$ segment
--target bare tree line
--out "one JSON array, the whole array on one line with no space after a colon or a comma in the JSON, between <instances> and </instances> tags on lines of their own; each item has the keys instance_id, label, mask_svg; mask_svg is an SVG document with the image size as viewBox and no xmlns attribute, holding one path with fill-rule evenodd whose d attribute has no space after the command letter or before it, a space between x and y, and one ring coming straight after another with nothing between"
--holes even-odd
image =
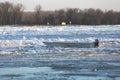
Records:
<instances>
[{"instance_id":1,"label":"bare tree line","mask_svg":"<svg viewBox=\"0 0 120 80\"><path fill-rule=\"evenodd\" d=\"M21 21L23 12L23 8L22 4L19 4L15 5L11 3L7 2L3 3L0 3L0 24L3 25L17 24L21 24Z\"/></svg>"},{"instance_id":2,"label":"bare tree line","mask_svg":"<svg viewBox=\"0 0 120 80\"><path fill-rule=\"evenodd\" d=\"M16 24L21 25L60 25L62 21L63 22L66 22L67 24L80 25L109 25L120 24L120 12L118 11L109 10L103 11L100 9L91 9L93 8L82 10L78 8L73 8L63 9L52 11L44 11L42 10L40 5L37 5L34 10L33 12L26 12L25 13L24 8L22 4L15 4L8 2L3 2L5 3L0 3L0 25L12 25Z\"/></svg>"}]
</instances>

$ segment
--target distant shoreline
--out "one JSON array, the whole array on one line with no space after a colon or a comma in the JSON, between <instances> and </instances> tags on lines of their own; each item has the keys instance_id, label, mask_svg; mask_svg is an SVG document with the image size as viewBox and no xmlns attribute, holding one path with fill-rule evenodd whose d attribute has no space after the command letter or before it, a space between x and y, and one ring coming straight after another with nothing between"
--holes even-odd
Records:
<instances>
[{"instance_id":1,"label":"distant shoreline","mask_svg":"<svg viewBox=\"0 0 120 80\"><path fill-rule=\"evenodd\" d=\"M54 27L59 26L57 27L61 26L60 27L63 25L0 25L0 27L9 27L7 26L12 27L23 27L21 26L25 27L29 27L40 26L51 26L49 27L54 26L52 27L56 26ZM120 24L116 25L67 25L62 27L71 26L76 26L74 27L79 26L120 26Z\"/></svg>"}]
</instances>

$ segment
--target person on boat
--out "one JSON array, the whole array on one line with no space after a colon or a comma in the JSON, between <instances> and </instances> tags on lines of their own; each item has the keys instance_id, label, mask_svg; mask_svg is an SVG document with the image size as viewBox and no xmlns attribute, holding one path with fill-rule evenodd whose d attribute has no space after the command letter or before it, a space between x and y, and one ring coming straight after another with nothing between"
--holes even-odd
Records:
<instances>
[{"instance_id":1,"label":"person on boat","mask_svg":"<svg viewBox=\"0 0 120 80\"><path fill-rule=\"evenodd\" d=\"M96 38L94 43L95 47L99 47L99 40L97 39Z\"/></svg>"}]
</instances>

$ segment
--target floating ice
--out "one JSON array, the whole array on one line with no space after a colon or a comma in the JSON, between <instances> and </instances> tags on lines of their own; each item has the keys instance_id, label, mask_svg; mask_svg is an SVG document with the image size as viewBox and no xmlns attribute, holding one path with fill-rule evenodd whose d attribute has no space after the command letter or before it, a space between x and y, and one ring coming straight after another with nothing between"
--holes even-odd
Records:
<instances>
[{"instance_id":1,"label":"floating ice","mask_svg":"<svg viewBox=\"0 0 120 80\"><path fill-rule=\"evenodd\" d=\"M60 26L31 26L33 27L27 26L23 26L15 27L15 26L11 28L11 26L1 26L0 29L0 50L3 51L5 50L10 51L8 50L13 51L17 49L15 48L22 49L24 52L25 47L29 50L31 51L31 49L36 51L32 51L35 52L49 50L45 44L42 42L48 42L46 41L53 42L87 42L94 42L95 39L99 39L100 43L100 48L103 49L101 48L106 49L104 48L108 49L108 48L113 50L117 48L118 49L119 49L120 43L120 26L118 25L113 26L107 25L109 26L68 26L64 27ZM54 51L54 48L53 49ZM74 51L74 48L73 49Z\"/></svg>"}]
</instances>

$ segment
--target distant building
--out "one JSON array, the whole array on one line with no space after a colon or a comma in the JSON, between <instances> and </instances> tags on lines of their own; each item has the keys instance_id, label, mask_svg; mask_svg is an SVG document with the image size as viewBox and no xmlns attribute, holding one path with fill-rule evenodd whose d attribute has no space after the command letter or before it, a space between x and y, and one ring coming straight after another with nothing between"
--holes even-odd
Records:
<instances>
[{"instance_id":1,"label":"distant building","mask_svg":"<svg viewBox=\"0 0 120 80\"><path fill-rule=\"evenodd\" d=\"M62 26L66 26L66 22L62 22L61 24Z\"/></svg>"}]
</instances>

